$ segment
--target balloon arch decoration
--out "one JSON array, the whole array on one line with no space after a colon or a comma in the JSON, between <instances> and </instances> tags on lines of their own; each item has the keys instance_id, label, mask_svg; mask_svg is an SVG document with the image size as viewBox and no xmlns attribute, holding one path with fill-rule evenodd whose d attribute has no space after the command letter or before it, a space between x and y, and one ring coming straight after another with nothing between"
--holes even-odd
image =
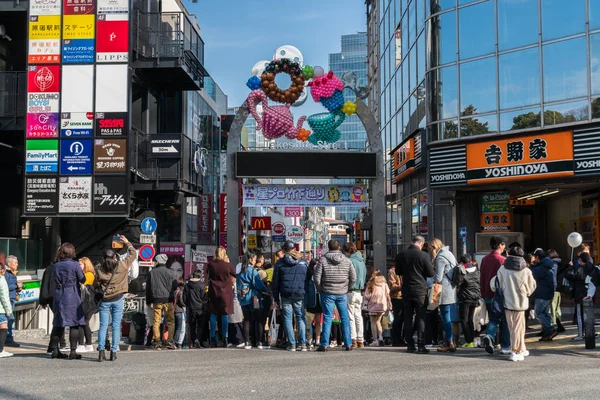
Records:
<instances>
[{"instance_id":1,"label":"balloon arch decoration","mask_svg":"<svg viewBox=\"0 0 600 400\"><path fill-rule=\"evenodd\" d=\"M371 197L372 201L373 227L372 236L375 264L378 268L385 267L386 248L383 150L380 132L376 121L363 100L368 97L368 88L358 86L358 76L353 72L346 72L339 78L331 71L326 72L322 67L305 64L302 53L296 47L287 45L277 49L272 60L263 60L256 63L246 84L251 91L245 103L239 108L228 136L227 186L228 196L228 220L237 221L239 217L239 200L238 183L234 174L235 154L240 149L241 128L250 113L256 121L256 128L268 140L283 138L327 146L340 140L342 135L338 129L348 116L356 114L364 125L369 140L370 150L377 153L377 176L373 181ZM295 124L290 108L302 106L308 100L308 91L313 99L328 111L307 116L300 116ZM228 236L228 251L230 259L237 260L238 254L239 225L229 223ZM275 80L278 74L288 74L292 84L286 89L279 88ZM344 89L353 90L356 99L352 101L344 99ZM308 123L310 130L303 127L304 122ZM269 100L276 103L280 105L270 105Z\"/></svg>"}]
</instances>

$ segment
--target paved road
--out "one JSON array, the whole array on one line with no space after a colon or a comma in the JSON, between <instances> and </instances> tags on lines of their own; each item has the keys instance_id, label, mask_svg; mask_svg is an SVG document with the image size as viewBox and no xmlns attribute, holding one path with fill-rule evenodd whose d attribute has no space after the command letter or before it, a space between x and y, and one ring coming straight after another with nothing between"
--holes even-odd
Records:
<instances>
[{"instance_id":1,"label":"paved road","mask_svg":"<svg viewBox=\"0 0 600 400\"><path fill-rule=\"evenodd\" d=\"M600 351L587 351L578 349L532 349L530 357L525 362L511 363L501 356L489 356L481 349L462 349L453 355L437 354L424 355L406 354L402 349L376 348L350 352L336 350L325 353L295 353L279 350L271 351L224 349L169 351L142 351L120 352L118 361L99 363L89 353L82 361L52 360L41 354L24 354L1 361L0 398L21 399L66 399L79 398L102 399L193 399L319 399L332 398L355 399L415 399L458 398L481 399L499 398L526 399L599 399Z\"/></svg>"}]
</instances>

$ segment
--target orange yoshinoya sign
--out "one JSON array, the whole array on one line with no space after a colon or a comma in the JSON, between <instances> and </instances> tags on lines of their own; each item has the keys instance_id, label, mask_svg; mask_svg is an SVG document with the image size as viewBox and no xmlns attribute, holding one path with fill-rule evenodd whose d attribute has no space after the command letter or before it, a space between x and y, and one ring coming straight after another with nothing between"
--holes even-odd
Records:
<instances>
[{"instance_id":1,"label":"orange yoshinoya sign","mask_svg":"<svg viewBox=\"0 0 600 400\"><path fill-rule=\"evenodd\" d=\"M571 131L553 133L528 136L475 143L466 145L467 161L467 178L468 184L476 184L534 179L543 179L570 176L574 176L573 165L573 137Z\"/></svg>"},{"instance_id":2,"label":"orange yoshinoya sign","mask_svg":"<svg viewBox=\"0 0 600 400\"><path fill-rule=\"evenodd\" d=\"M410 138L410 139L398 148L393 154L393 171L394 181L398 182L415 171L415 155L414 138Z\"/></svg>"}]
</instances>

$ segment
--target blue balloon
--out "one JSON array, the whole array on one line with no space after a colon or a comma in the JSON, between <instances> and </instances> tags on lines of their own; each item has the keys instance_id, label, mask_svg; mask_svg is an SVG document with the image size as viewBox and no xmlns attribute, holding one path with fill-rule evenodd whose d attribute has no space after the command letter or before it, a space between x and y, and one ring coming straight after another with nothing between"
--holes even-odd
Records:
<instances>
[{"instance_id":1,"label":"blue balloon","mask_svg":"<svg viewBox=\"0 0 600 400\"><path fill-rule=\"evenodd\" d=\"M257 76L253 76L248 80L246 84L249 89L252 90L260 89L261 87L261 79Z\"/></svg>"}]
</instances>

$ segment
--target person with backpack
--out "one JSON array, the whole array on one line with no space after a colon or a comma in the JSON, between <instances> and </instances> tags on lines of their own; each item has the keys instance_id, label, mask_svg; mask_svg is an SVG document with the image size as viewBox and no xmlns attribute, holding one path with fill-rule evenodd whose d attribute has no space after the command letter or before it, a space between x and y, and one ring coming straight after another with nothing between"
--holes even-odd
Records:
<instances>
[{"instance_id":1,"label":"person with backpack","mask_svg":"<svg viewBox=\"0 0 600 400\"><path fill-rule=\"evenodd\" d=\"M438 348L438 352L456 352L456 347L454 337L454 332L451 314L451 308L457 301L455 288L452 282L452 275L457 264L456 259L450 251L448 246L444 246L440 239L434 238L429 244L429 249L434 259L435 267L435 277L434 275L435 284L441 284L442 291L439 303L440 313L443 325L445 337L445 344Z\"/></svg>"},{"instance_id":2,"label":"person with backpack","mask_svg":"<svg viewBox=\"0 0 600 400\"><path fill-rule=\"evenodd\" d=\"M549 249L547 252L547 257L551 259L554 265L553 269L554 279L554 297L552 302L551 311L552 324L557 326L557 333L562 333L566 330L562 324L561 321L562 314L561 307L562 296L561 295L559 281L559 276L563 277L562 276L565 268L561 265L562 261L555 249Z\"/></svg>"},{"instance_id":3,"label":"person with backpack","mask_svg":"<svg viewBox=\"0 0 600 400\"><path fill-rule=\"evenodd\" d=\"M236 276L236 293L241 306L244 318L244 336L245 344L244 349L249 350L252 348L252 344L250 334L250 329L253 325L257 348L262 349L263 345L261 342L264 330L264 325L256 323L259 310L263 307L262 302L261 293L269 291L262 280L258 272L254 267L257 257L254 253L249 252L245 254L240 273Z\"/></svg>"},{"instance_id":4,"label":"person with backpack","mask_svg":"<svg viewBox=\"0 0 600 400\"><path fill-rule=\"evenodd\" d=\"M460 264L454 269L453 276L453 281L457 291L457 296L459 304L459 314L465 340L464 348L474 347L474 316L475 310L479 304L480 297L480 273L478 268L472 262L472 257L468 254L464 254L460 259Z\"/></svg>"}]
</instances>

